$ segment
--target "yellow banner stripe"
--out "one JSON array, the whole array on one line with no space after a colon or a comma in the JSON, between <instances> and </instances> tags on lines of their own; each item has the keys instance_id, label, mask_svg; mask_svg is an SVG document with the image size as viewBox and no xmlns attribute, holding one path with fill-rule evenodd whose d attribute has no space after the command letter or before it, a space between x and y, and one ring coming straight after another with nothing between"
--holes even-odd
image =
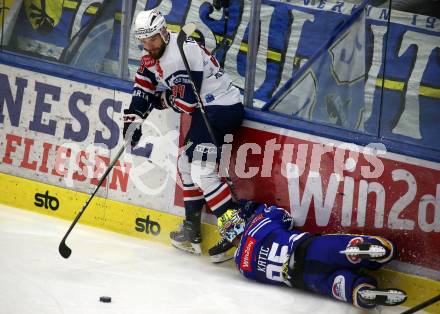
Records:
<instances>
[{"instance_id":1,"label":"yellow banner stripe","mask_svg":"<svg viewBox=\"0 0 440 314\"><path fill-rule=\"evenodd\" d=\"M177 33L179 32L181 28L180 25L172 24L167 24L167 28L171 31Z\"/></svg>"},{"instance_id":2,"label":"yellow banner stripe","mask_svg":"<svg viewBox=\"0 0 440 314\"><path fill-rule=\"evenodd\" d=\"M426 86L422 86L421 85L419 94L423 96L440 99L440 88L435 88Z\"/></svg>"},{"instance_id":3,"label":"yellow banner stripe","mask_svg":"<svg viewBox=\"0 0 440 314\"><path fill-rule=\"evenodd\" d=\"M65 2L64 0L63 7L75 10L78 7L79 3L77 1L67 0Z\"/></svg>"},{"instance_id":4,"label":"yellow banner stripe","mask_svg":"<svg viewBox=\"0 0 440 314\"><path fill-rule=\"evenodd\" d=\"M87 8L85 12L88 14L89 14L93 15L97 13L98 9L99 8L95 6L91 6Z\"/></svg>"},{"instance_id":5,"label":"yellow banner stripe","mask_svg":"<svg viewBox=\"0 0 440 314\"><path fill-rule=\"evenodd\" d=\"M420 88L419 95L433 98L440 99L440 88L437 88L425 86L420 86ZM387 90L403 91L405 87L406 83L406 82L399 81L393 80L385 79L384 88L389 89ZM383 79L377 79L376 82L376 87L377 87L381 88L382 86Z\"/></svg>"},{"instance_id":6,"label":"yellow banner stripe","mask_svg":"<svg viewBox=\"0 0 440 314\"><path fill-rule=\"evenodd\" d=\"M247 43L243 43L243 41L240 45L239 51L244 53L247 54L248 50L248 45Z\"/></svg>"},{"instance_id":7,"label":"yellow banner stripe","mask_svg":"<svg viewBox=\"0 0 440 314\"><path fill-rule=\"evenodd\" d=\"M405 86L405 82L397 81L393 80L385 79L384 88L391 90L403 91L401 90L403 90ZM383 81L383 79L377 79L376 82L376 86L378 87L382 87Z\"/></svg>"},{"instance_id":8,"label":"yellow banner stripe","mask_svg":"<svg viewBox=\"0 0 440 314\"><path fill-rule=\"evenodd\" d=\"M281 62L281 57L282 57L281 53L275 51L269 50L268 49L267 58L268 59L274 61Z\"/></svg>"},{"instance_id":9,"label":"yellow banner stripe","mask_svg":"<svg viewBox=\"0 0 440 314\"><path fill-rule=\"evenodd\" d=\"M440 88L436 88L425 86L421 86L419 94L423 96L440 99ZM404 90L406 82L399 81L388 79L385 80L384 88L391 90L402 91ZM267 59L274 61L281 62L282 54L276 51L272 50L268 50ZM247 43L241 43L239 50L243 53L247 54L248 47ZM376 79L376 87L382 87L382 79Z\"/></svg>"},{"instance_id":10,"label":"yellow banner stripe","mask_svg":"<svg viewBox=\"0 0 440 314\"><path fill-rule=\"evenodd\" d=\"M272 61L281 62L282 54L277 51L272 50L268 50L267 53L267 59ZM247 54L248 50L248 44L246 43L241 43L240 48L239 47L240 52Z\"/></svg>"}]
</instances>

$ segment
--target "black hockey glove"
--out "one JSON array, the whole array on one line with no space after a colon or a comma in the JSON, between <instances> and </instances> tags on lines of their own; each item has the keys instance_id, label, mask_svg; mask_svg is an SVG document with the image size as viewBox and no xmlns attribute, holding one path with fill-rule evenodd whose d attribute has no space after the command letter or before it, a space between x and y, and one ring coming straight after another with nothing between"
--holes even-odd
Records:
<instances>
[{"instance_id":1,"label":"black hockey glove","mask_svg":"<svg viewBox=\"0 0 440 314\"><path fill-rule=\"evenodd\" d=\"M123 130L123 134L124 140L131 140L131 145L134 146L138 143L142 135L142 131L141 127L143 119L140 113L136 111L129 109L125 109L124 112L123 119L124 125Z\"/></svg>"},{"instance_id":2,"label":"black hockey glove","mask_svg":"<svg viewBox=\"0 0 440 314\"><path fill-rule=\"evenodd\" d=\"M174 108L174 101L173 97L172 92L171 90L167 90L160 92L159 96L160 100L161 108L164 109L170 108Z\"/></svg>"}]
</instances>

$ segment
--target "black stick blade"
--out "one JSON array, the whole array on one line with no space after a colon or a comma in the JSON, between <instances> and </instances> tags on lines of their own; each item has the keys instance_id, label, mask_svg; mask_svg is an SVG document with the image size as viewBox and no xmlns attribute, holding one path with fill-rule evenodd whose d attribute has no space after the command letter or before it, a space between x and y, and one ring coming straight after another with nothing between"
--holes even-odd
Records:
<instances>
[{"instance_id":1,"label":"black stick blade","mask_svg":"<svg viewBox=\"0 0 440 314\"><path fill-rule=\"evenodd\" d=\"M72 252L72 251L66 244L64 240L60 242L59 248L59 252L61 256L67 259L68 258L69 258Z\"/></svg>"}]
</instances>

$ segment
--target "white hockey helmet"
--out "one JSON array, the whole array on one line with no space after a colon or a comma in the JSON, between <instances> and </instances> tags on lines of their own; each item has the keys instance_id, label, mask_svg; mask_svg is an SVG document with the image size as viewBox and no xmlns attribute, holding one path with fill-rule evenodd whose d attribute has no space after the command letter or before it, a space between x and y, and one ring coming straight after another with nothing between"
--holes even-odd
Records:
<instances>
[{"instance_id":1,"label":"white hockey helmet","mask_svg":"<svg viewBox=\"0 0 440 314\"><path fill-rule=\"evenodd\" d=\"M141 40L145 38L151 37L159 33L165 42L168 43L169 39L169 35L166 29L166 23L165 19L161 13L155 9L151 9L153 10L142 11L137 14L135 21L135 28L134 32L136 39Z\"/></svg>"}]
</instances>

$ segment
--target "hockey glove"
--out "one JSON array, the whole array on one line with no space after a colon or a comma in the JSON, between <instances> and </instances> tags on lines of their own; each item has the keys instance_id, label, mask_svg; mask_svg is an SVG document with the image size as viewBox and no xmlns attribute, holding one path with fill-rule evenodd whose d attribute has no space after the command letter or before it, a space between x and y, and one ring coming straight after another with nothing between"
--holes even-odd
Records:
<instances>
[{"instance_id":1,"label":"hockey glove","mask_svg":"<svg viewBox=\"0 0 440 314\"><path fill-rule=\"evenodd\" d=\"M172 91L167 89L167 90L160 92L160 96L159 94L161 107L163 109L171 108L174 108L174 100L173 96Z\"/></svg>"},{"instance_id":2,"label":"hockey glove","mask_svg":"<svg viewBox=\"0 0 440 314\"><path fill-rule=\"evenodd\" d=\"M135 146L139 141L142 135L142 131L141 126L143 119L140 113L134 110L128 109L124 110L123 120L124 124L123 131L123 136L125 140L130 140L132 146Z\"/></svg>"}]
</instances>

